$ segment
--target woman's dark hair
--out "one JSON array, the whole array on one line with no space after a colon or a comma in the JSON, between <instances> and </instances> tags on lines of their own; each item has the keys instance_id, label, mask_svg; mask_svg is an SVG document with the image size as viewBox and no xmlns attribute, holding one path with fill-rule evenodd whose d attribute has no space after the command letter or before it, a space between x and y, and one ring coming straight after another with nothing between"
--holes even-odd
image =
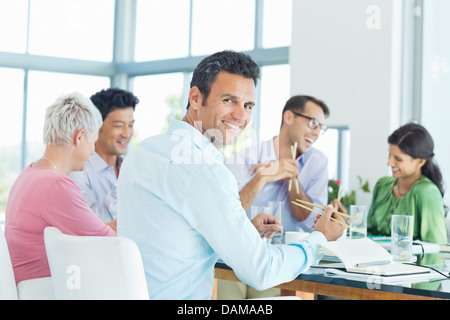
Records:
<instances>
[{"instance_id":1,"label":"woman's dark hair","mask_svg":"<svg viewBox=\"0 0 450 320\"><path fill-rule=\"evenodd\" d=\"M225 71L232 74L237 74L249 79L253 79L255 86L257 85L257 82L260 77L260 68L252 59L249 55L243 53L227 50L226 51L218 52L203 59L198 65L194 71L190 86L191 87L198 87L203 96L205 102L209 95L211 87L220 72ZM190 105L188 102L187 109L188 109Z\"/></svg>"},{"instance_id":2,"label":"woman's dark hair","mask_svg":"<svg viewBox=\"0 0 450 320\"><path fill-rule=\"evenodd\" d=\"M428 131L421 125L413 123L409 123L399 128L390 135L388 139L389 144L398 146L402 152L409 155L415 159L425 159L426 162L422 168L422 173L434 183L438 188L443 196L445 192L444 190L441 171L438 166L434 161L434 143L432 138Z\"/></svg>"}]
</instances>

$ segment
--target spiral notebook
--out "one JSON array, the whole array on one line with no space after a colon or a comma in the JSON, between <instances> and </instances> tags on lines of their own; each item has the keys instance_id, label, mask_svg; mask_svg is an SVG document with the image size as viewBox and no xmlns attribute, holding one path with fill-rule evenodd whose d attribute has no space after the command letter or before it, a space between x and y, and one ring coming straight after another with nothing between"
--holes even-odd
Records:
<instances>
[{"instance_id":1,"label":"spiral notebook","mask_svg":"<svg viewBox=\"0 0 450 320\"><path fill-rule=\"evenodd\" d=\"M397 263L393 263L390 253L384 248L372 240L367 238L356 239L328 242L321 244L318 254L335 255L342 263L345 270L350 273L358 273L385 276L409 275L430 273L429 269L420 266Z\"/></svg>"}]
</instances>

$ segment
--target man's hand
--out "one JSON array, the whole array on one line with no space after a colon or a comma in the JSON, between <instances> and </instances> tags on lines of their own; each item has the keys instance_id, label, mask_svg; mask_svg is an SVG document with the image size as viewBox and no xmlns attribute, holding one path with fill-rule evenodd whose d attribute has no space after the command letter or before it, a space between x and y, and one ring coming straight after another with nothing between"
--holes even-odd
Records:
<instances>
[{"instance_id":1,"label":"man's hand","mask_svg":"<svg viewBox=\"0 0 450 320\"><path fill-rule=\"evenodd\" d=\"M279 232L281 233L283 232L283 228L279 220L273 216L263 213L261 213L251 220L252 223L261 235L261 238L272 238L272 237L275 232Z\"/></svg>"},{"instance_id":2,"label":"man's hand","mask_svg":"<svg viewBox=\"0 0 450 320\"><path fill-rule=\"evenodd\" d=\"M345 214L347 214L347 210L343 204L337 199L334 199L331 203L331 204L334 208L335 211L341 212Z\"/></svg>"},{"instance_id":3,"label":"man's hand","mask_svg":"<svg viewBox=\"0 0 450 320\"><path fill-rule=\"evenodd\" d=\"M345 224L344 218L340 215L332 213L333 209L333 205L327 205L322 215L317 215L314 221L314 230L322 232L324 234L328 241L333 241L341 237L346 227L330 219L332 217L337 220Z\"/></svg>"},{"instance_id":4,"label":"man's hand","mask_svg":"<svg viewBox=\"0 0 450 320\"><path fill-rule=\"evenodd\" d=\"M109 226L117 233L117 219L110 221L106 223L105 224Z\"/></svg>"},{"instance_id":5,"label":"man's hand","mask_svg":"<svg viewBox=\"0 0 450 320\"><path fill-rule=\"evenodd\" d=\"M280 180L285 179L283 180L298 179L298 171L299 167L297 162L293 159L282 159L277 162L269 162L261 163L256 165L249 171L249 175L253 174L263 176L266 178L266 182L271 182Z\"/></svg>"},{"instance_id":6,"label":"man's hand","mask_svg":"<svg viewBox=\"0 0 450 320\"><path fill-rule=\"evenodd\" d=\"M284 179L288 181L290 179L298 179L298 163L292 159L283 159L278 162L268 162L257 164L249 171L249 175L254 175L250 181L245 185L239 193L241 204L247 213L258 194L266 184L272 182Z\"/></svg>"}]
</instances>

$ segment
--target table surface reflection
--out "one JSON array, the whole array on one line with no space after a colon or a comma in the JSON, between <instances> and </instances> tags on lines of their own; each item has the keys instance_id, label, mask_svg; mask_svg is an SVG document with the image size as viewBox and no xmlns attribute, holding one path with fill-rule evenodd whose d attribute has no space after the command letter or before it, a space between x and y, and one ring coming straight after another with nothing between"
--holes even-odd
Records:
<instances>
[{"instance_id":1,"label":"table surface reflection","mask_svg":"<svg viewBox=\"0 0 450 320\"><path fill-rule=\"evenodd\" d=\"M410 281L405 280L399 283L379 283L379 281L367 281L367 279L356 279L349 277L338 275L326 275L322 272L315 269L312 269L300 275L294 280L288 283L282 284L278 287L288 291L288 295L294 292L306 292L340 298L349 299L366 299L370 300L379 299L386 299L390 300L399 299L450 299L450 278L432 279L417 279ZM431 267L446 274L450 271L450 258L445 257L442 253L417 255L417 260L414 264ZM221 279L239 281L230 268L220 260L216 265L216 278Z\"/></svg>"}]
</instances>

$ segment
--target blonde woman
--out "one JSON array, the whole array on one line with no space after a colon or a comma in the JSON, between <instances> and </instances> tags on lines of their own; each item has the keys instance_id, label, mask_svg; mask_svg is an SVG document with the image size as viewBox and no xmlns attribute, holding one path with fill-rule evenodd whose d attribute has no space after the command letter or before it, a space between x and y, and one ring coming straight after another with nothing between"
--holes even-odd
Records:
<instances>
[{"instance_id":1,"label":"blonde woman","mask_svg":"<svg viewBox=\"0 0 450 320\"><path fill-rule=\"evenodd\" d=\"M91 210L82 197L79 187L67 176L70 171L83 170L86 159L94 152L94 146L102 120L101 115L89 99L78 93L73 93L59 98L47 109L44 127L44 141L46 148L43 156L24 169L15 182L11 189L6 210L5 235L10 252L15 275L16 283L24 280L51 276L45 250L43 232L46 226L54 226L60 229L63 233L75 235L98 236L115 236L115 232L112 228L101 221Z\"/></svg>"}]
</instances>

